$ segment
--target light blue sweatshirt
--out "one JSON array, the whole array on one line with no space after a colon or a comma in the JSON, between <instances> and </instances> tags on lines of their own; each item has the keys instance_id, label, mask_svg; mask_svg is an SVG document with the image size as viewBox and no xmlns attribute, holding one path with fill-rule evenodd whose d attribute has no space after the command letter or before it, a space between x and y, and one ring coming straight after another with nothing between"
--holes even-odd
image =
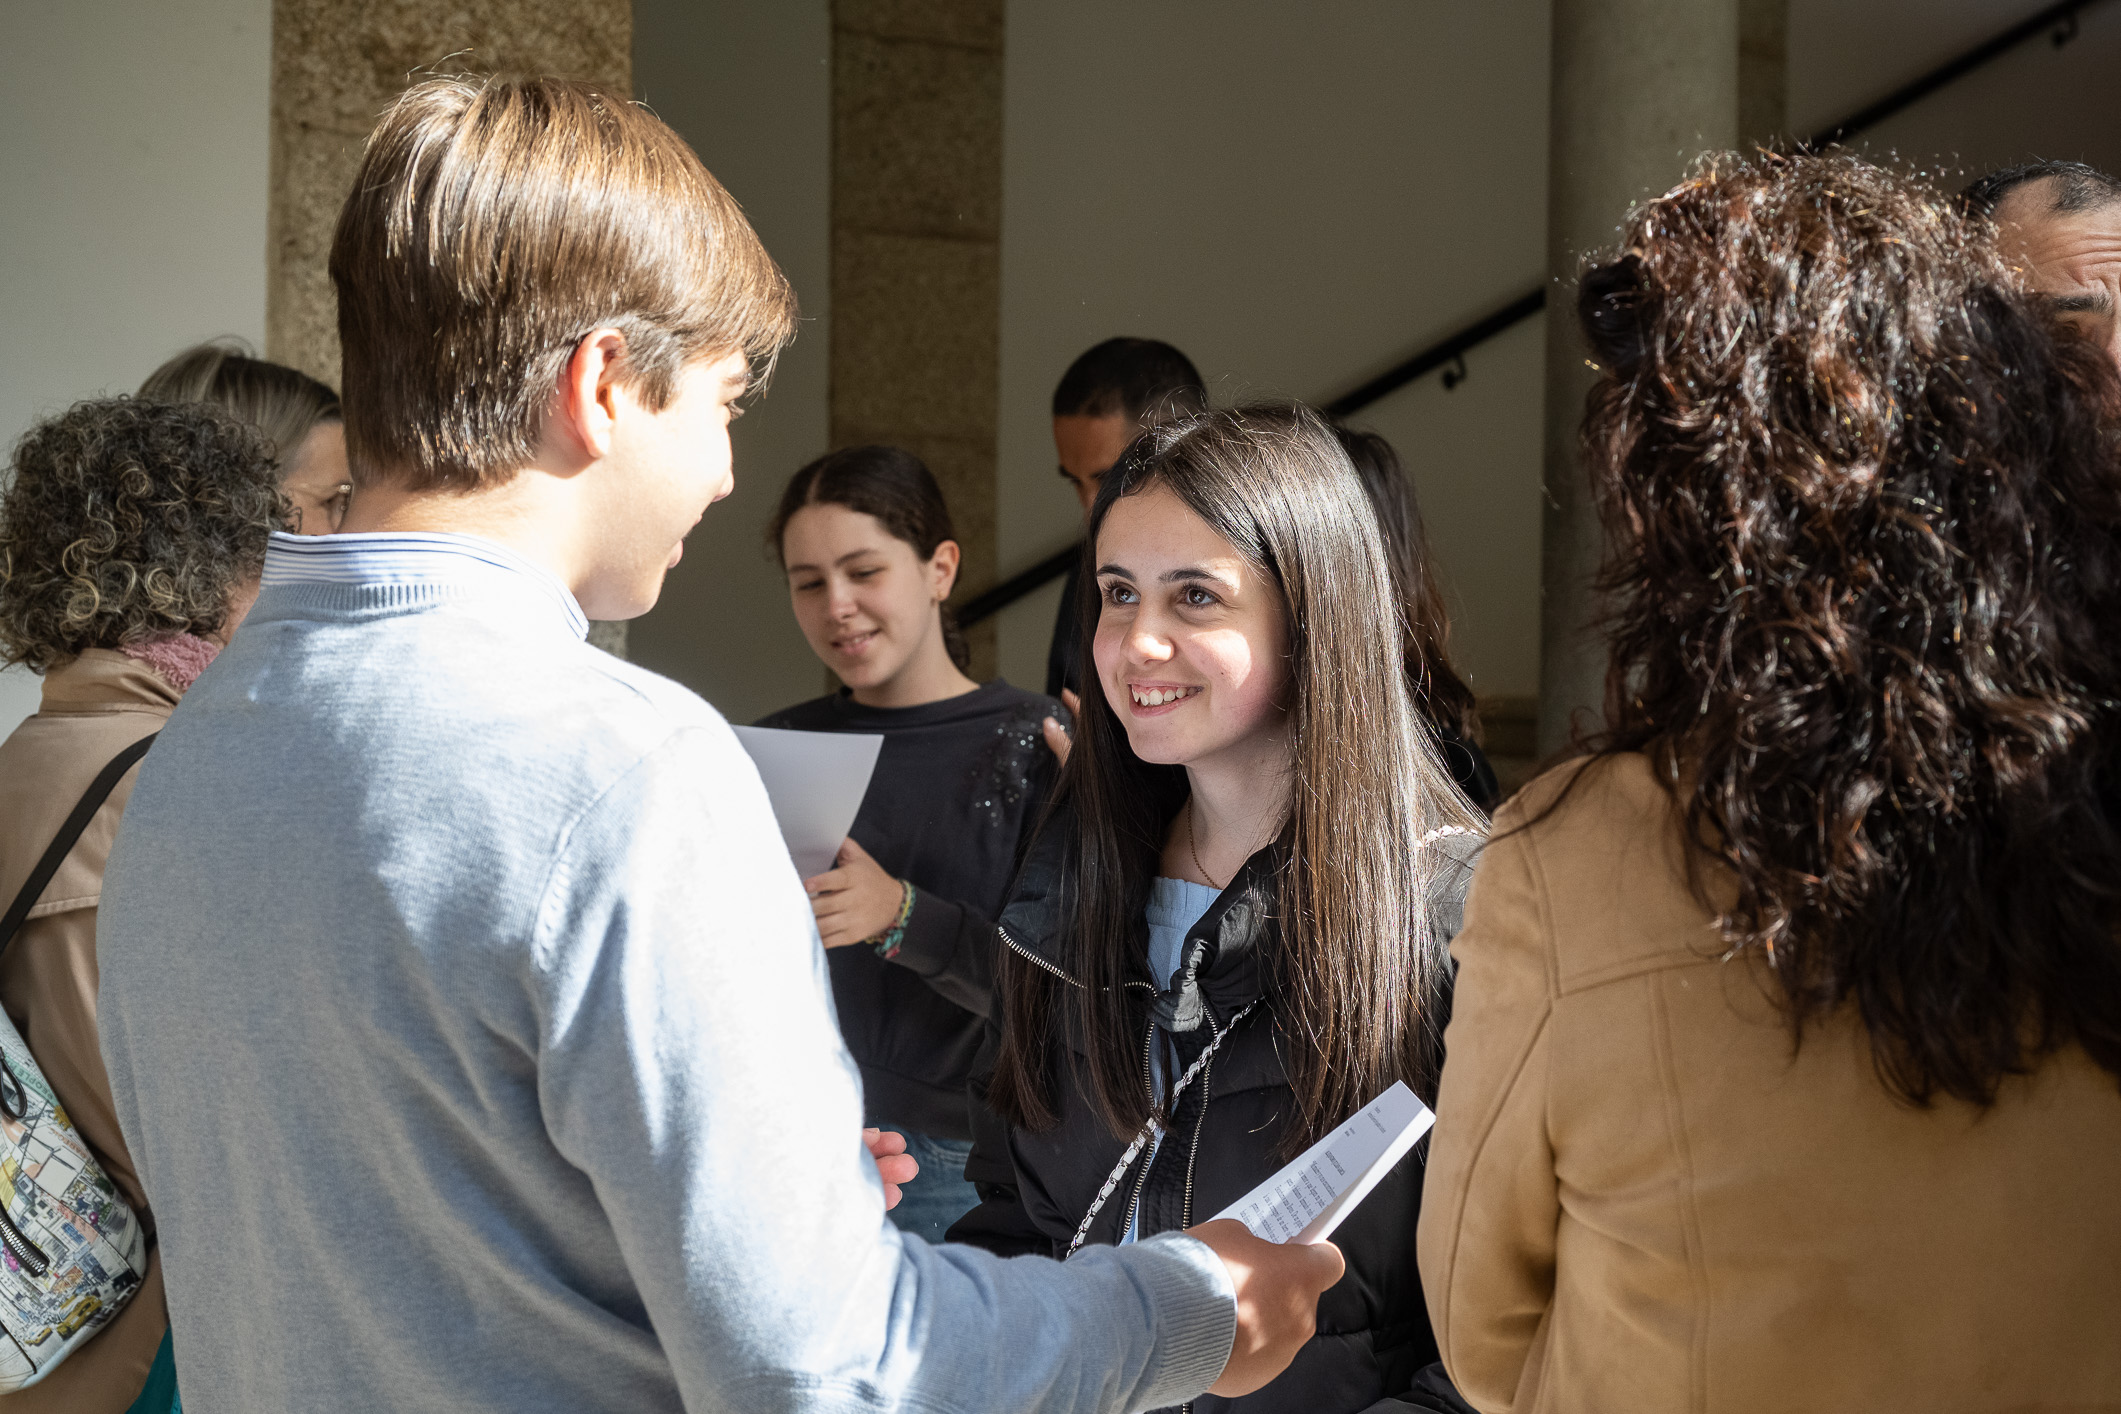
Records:
<instances>
[{"instance_id":1,"label":"light blue sweatshirt","mask_svg":"<svg viewBox=\"0 0 2121 1414\"><path fill-rule=\"evenodd\" d=\"M99 919L100 1027L120 1122L158 1216L182 1396L193 1414L359 1408L402 1411L1127 1410L1190 1399L1220 1372L1235 1330L1232 1294L1220 1262L1191 1238L1087 1251L1065 1265L905 1240L884 1217L880 1185L862 1145L858 1072L838 1038L813 918L754 769L720 716L690 692L585 645L579 611L555 580L485 541L356 536L273 546L264 592L232 644L189 692L142 769L111 864Z\"/></svg>"}]
</instances>

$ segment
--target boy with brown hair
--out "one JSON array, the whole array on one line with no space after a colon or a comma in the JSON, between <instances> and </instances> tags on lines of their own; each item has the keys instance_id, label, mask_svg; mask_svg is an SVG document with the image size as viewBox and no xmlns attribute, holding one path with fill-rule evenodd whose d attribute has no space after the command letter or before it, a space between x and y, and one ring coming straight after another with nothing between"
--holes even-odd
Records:
<instances>
[{"instance_id":1,"label":"boy with brown hair","mask_svg":"<svg viewBox=\"0 0 2121 1414\"><path fill-rule=\"evenodd\" d=\"M275 537L246 631L186 698L141 774L104 896L101 1015L119 1118L157 1207L185 1398L215 1411L361 1406L458 1410L1124 1409L1255 1388L1287 1363L1340 1264L1331 1249L1273 1248L1231 1224L1053 1265L901 1240L860 1129L859 1083L834 1027L811 912L751 765L720 716L688 691L585 646L586 617L629 618L651 607L691 525L732 486L727 426L737 400L793 331L793 297L731 200L670 130L637 107L558 80L433 80L406 93L372 136L334 241L354 503L339 538Z\"/></svg>"}]
</instances>

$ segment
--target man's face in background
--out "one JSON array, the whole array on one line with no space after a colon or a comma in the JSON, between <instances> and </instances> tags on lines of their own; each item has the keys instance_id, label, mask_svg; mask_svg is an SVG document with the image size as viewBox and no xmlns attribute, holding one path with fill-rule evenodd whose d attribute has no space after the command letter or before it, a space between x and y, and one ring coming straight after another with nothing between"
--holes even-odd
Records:
<instances>
[{"instance_id":1,"label":"man's face in background","mask_svg":"<svg viewBox=\"0 0 2121 1414\"><path fill-rule=\"evenodd\" d=\"M2011 189L1997 205L1993 215L1999 231L1999 247L2007 260L2025 270L2030 284L2049 299L2053 307L2103 350L2121 367L2121 199L2105 197L2080 210L2056 210L2061 184L2057 178L2042 178Z\"/></svg>"},{"instance_id":2,"label":"man's face in background","mask_svg":"<svg viewBox=\"0 0 2121 1414\"><path fill-rule=\"evenodd\" d=\"M1095 415L1074 413L1053 418L1054 439L1058 455L1060 475L1071 483L1087 520L1103 475L1111 468L1140 432L1137 420L1123 411Z\"/></svg>"}]
</instances>

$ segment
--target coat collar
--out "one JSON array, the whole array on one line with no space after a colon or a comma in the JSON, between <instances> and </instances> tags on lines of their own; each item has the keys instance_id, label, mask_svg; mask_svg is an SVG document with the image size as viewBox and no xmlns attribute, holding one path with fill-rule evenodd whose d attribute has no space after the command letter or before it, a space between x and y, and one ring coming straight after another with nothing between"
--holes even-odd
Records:
<instances>
[{"instance_id":1,"label":"coat collar","mask_svg":"<svg viewBox=\"0 0 2121 1414\"><path fill-rule=\"evenodd\" d=\"M112 649L92 648L50 669L43 677L40 712L61 714L145 707L173 710L181 695L180 689L145 661Z\"/></svg>"},{"instance_id":2,"label":"coat collar","mask_svg":"<svg viewBox=\"0 0 2121 1414\"><path fill-rule=\"evenodd\" d=\"M1167 1031L1190 1032L1209 1020L1218 1028L1241 1007L1263 995L1266 986L1260 961L1272 922L1272 887L1279 860L1273 845L1256 853L1187 933L1176 978L1152 979L1146 964L1146 919L1137 920L1138 941L1128 987L1149 994L1152 1015ZM1012 900L998 921L1006 946L1070 984L1080 986L1066 934L1064 887L1067 854L1074 844L1074 807L1065 805L1041 830L1024 862Z\"/></svg>"},{"instance_id":3,"label":"coat collar","mask_svg":"<svg viewBox=\"0 0 2121 1414\"><path fill-rule=\"evenodd\" d=\"M1271 845L1254 854L1213 903L1189 929L1181 950L1180 968L1168 979L1151 979L1165 983L1151 1002L1151 1015L1167 1032L1192 1032L1208 1021L1218 1031L1241 1008L1264 994L1261 957L1272 922L1273 883L1278 869L1278 853Z\"/></svg>"}]
</instances>

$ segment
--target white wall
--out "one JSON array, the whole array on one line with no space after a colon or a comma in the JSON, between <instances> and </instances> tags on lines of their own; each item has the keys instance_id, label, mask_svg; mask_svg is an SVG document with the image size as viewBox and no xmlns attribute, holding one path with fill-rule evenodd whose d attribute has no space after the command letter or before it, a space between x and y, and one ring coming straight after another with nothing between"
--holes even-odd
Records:
<instances>
[{"instance_id":1,"label":"white wall","mask_svg":"<svg viewBox=\"0 0 2121 1414\"><path fill-rule=\"evenodd\" d=\"M1212 7L1020 0L1009 6L1000 513L1002 572L1017 570L1072 538L1078 513L1054 472L1045 400L1068 360L1099 337L1128 332L1171 339L1199 362L1219 400L1269 392L1323 399L1534 286L1543 263L1548 6L1540 0L1464 5L1347 0L1327 7L1240 0ZM1447 392L1433 374L1357 417L1391 438L1412 467L1455 611L1454 652L1481 693L1527 695L1537 688L1542 318L1531 320L1470 355L1468 381ZM2121 129L2111 76L2121 67L2121 6L2094 8L2068 46L2037 40L1889 122L1857 145L1877 158L1930 170L1953 187L1987 168L2035 156L2075 157L2121 171ZM1790 0L1789 112L1797 133L1828 125L2041 8L2041 0ZM1014 681L1038 683L1058 593L1052 588L1003 615L1002 663Z\"/></svg>"},{"instance_id":2,"label":"white wall","mask_svg":"<svg viewBox=\"0 0 2121 1414\"><path fill-rule=\"evenodd\" d=\"M0 52L0 356L0 435L10 445L38 417L100 392L130 391L151 369L182 346L222 333L262 341L264 323L271 0L71 0L63 5L8 3ZM36 680L20 669L0 673L0 735L35 707Z\"/></svg>"},{"instance_id":3,"label":"white wall","mask_svg":"<svg viewBox=\"0 0 2121 1414\"><path fill-rule=\"evenodd\" d=\"M1053 381L1082 347L1118 331L1164 336L1194 354L1223 400L1269 392L1324 399L1530 286L1541 268L1547 37L1545 1L1338 0L1330 7L1238 0L1213 7L1015 0L1008 10L1000 532L1005 574L1071 539L1077 512L1054 473L1046 410ZM77 0L63 6L8 3L0 75L0 437L81 396L127 389L176 347L215 334L263 337L270 0ZM797 286L806 321L771 393L737 428L739 492L707 515L658 610L634 626L635 655L697 688L740 720L817 691L822 675L789 617L781 576L760 549L759 529L786 474L826 448L830 54L829 0L635 0L637 85L734 191ZM1366 413L1413 465L1458 613L1457 651L1480 691L1518 695L1535 688L1541 323L1534 319L1471 356L1469 381L1447 393L1433 375ZM2024 156L2070 156L2121 169L2111 76L2121 64L2121 6L2094 8L2066 48L2036 41L1879 130L1865 150L1959 177ZM2040 0L1791 0L1790 116L1800 132L1825 124L2040 7ZM1003 617L1003 670L1025 684L1039 683L1054 601L1049 591ZM34 705L34 680L0 673L0 731Z\"/></svg>"},{"instance_id":4,"label":"white wall","mask_svg":"<svg viewBox=\"0 0 2121 1414\"><path fill-rule=\"evenodd\" d=\"M734 426L737 490L709 512L691 537L656 609L630 626L631 658L684 682L740 723L821 692L825 673L793 622L784 576L763 549L762 527L794 469L828 449L827 346L830 171L830 25L828 0L634 0L634 71L637 94L688 140L737 200L796 289L804 322L765 396Z\"/></svg>"},{"instance_id":5,"label":"white wall","mask_svg":"<svg viewBox=\"0 0 2121 1414\"><path fill-rule=\"evenodd\" d=\"M2121 173L2121 112L2115 75L2121 67L2121 7L2090 7L2074 39L2060 47L2037 37L1858 139L1854 145L1872 157L1926 170L1953 188L1994 167L2040 157L2080 160ZM1791 0L1789 118L1798 131L1816 131L2044 8L2042 0L1873 0L1855 7L1840 0Z\"/></svg>"},{"instance_id":6,"label":"white wall","mask_svg":"<svg viewBox=\"0 0 2121 1414\"><path fill-rule=\"evenodd\" d=\"M1048 412L1051 388L1072 357L1101 338L1120 333L1167 338L1196 359L1218 401L1277 394L1323 401L1519 293L1537 279L1543 258L1547 3L1537 0L1455 5L1436 0L1348 0L1328 6L1237 0L1215 6L1141 6L1118 0L1017 0L1008 7L1004 210L1000 544L1004 574L1064 545L1077 531L1080 512L1055 473ZM1449 394L1428 383L1367 413L1414 467L1437 552L1460 605L1459 654L1481 692L1528 693L1536 688L1540 351L1535 326L1482 353L1471 381ZM1003 617L1004 675L1029 686L1040 683L1055 599L1049 591Z\"/></svg>"}]
</instances>

